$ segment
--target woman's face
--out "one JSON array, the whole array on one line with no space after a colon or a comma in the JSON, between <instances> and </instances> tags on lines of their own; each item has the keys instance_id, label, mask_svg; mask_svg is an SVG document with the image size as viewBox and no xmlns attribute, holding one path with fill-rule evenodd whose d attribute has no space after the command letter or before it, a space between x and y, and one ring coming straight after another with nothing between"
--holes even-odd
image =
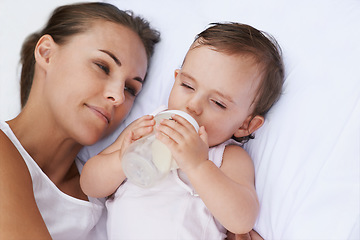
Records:
<instances>
[{"instance_id":1,"label":"woman's face","mask_svg":"<svg viewBox=\"0 0 360 240\"><path fill-rule=\"evenodd\" d=\"M140 92L147 70L147 57L145 49L138 35L131 30L121 25L109 22L99 21L94 23L88 31L71 37L67 43L63 45L56 44L46 70L44 92L48 109L61 129L68 136L83 145L93 144L101 138L115 129L124 119L130 111L136 96Z\"/></svg>"}]
</instances>

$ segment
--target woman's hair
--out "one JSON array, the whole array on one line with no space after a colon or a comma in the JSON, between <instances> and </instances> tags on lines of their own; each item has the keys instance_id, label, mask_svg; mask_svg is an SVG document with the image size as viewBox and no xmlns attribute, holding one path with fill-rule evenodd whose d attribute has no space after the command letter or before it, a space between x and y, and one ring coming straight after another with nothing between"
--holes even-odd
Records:
<instances>
[{"instance_id":1,"label":"woman's hair","mask_svg":"<svg viewBox=\"0 0 360 240\"><path fill-rule=\"evenodd\" d=\"M196 36L195 40L200 46L203 45L211 46L214 50L231 55L238 55L243 54L252 57L259 66L263 69L260 69L262 78L253 101L255 105L252 115L253 117L257 115L264 116L279 98L282 92L282 88L284 80L284 68L281 49L276 40L270 35L246 24L234 23L215 23L205 30ZM240 138L232 137L239 142L245 142L255 137L252 135Z\"/></svg>"},{"instance_id":2,"label":"woman's hair","mask_svg":"<svg viewBox=\"0 0 360 240\"><path fill-rule=\"evenodd\" d=\"M134 16L131 11L123 11L112 5L105 3L94 2L92 3L87 3L73 4L61 6L55 9L47 23L43 29L28 36L23 45L21 51L21 62L22 66L21 75L21 104L23 108L27 101L29 95L33 80L35 65L34 51L37 43L41 36L47 34L51 35L55 42L60 45L65 43L73 35L85 32L90 28L92 23L98 20L107 21L122 25L134 31L140 38L145 48L148 60L148 63L154 51L154 45L160 41L160 33L150 27L150 24L145 20L138 16Z\"/></svg>"}]
</instances>

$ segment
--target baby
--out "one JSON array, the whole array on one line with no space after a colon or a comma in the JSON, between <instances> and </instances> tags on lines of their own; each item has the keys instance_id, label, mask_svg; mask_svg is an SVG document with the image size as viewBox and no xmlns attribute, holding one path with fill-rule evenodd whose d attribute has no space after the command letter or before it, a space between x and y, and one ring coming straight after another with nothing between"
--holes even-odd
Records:
<instances>
[{"instance_id":1,"label":"baby","mask_svg":"<svg viewBox=\"0 0 360 240\"><path fill-rule=\"evenodd\" d=\"M135 121L126 128L115 142L101 153L88 160L82 171L81 184L83 191L88 195L94 197L112 196L105 202L108 210L108 239L225 239L227 230L237 234L248 233L252 228L258 215L259 205L254 184L254 166L250 157L242 147L244 143L253 137L253 133L263 125L265 115L280 96L284 77L284 72L280 49L275 40L268 35L248 25L236 23L218 23L211 26L197 35L186 56L181 69L175 70L175 81L168 100L168 109L185 111L196 120L200 127L198 133L188 121L178 115L173 115L171 120L164 119L155 127L153 116L147 115ZM121 160L124 152L129 144L151 132L156 128L156 137L169 148L179 168L175 170L155 186L147 189L139 187L127 181L122 169Z\"/></svg>"}]
</instances>

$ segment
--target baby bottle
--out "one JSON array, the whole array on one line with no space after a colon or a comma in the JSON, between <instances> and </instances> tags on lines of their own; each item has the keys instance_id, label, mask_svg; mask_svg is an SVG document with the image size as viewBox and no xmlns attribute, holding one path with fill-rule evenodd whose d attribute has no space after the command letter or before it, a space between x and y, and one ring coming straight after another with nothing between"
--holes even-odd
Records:
<instances>
[{"instance_id":1,"label":"baby bottle","mask_svg":"<svg viewBox=\"0 0 360 240\"><path fill-rule=\"evenodd\" d=\"M164 178L171 170L179 168L173 159L170 150L160 141L155 138L155 129L152 133L132 143L123 155L122 166L125 174L129 181L141 187L147 188L152 186L157 182ZM155 115L154 119L157 126L162 119L170 119L173 114L181 116L191 123L198 132L199 127L195 119L185 112L177 110L167 110Z\"/></svg>"}]
</instances>

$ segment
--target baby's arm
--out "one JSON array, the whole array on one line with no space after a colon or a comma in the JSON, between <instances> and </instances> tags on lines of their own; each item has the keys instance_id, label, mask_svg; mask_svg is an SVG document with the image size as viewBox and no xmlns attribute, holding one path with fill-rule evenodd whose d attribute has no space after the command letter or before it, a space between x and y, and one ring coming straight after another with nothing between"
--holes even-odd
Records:
<instances>
[{"instance_id":1,"label":"baby's arm","mask_svg":"<svg viewBox=\"0 0 360 240\"><path fill-rule=\"evenodd\" d=\"M233 145L226 147L223 158L223 164L219 170L212 161L204 161L193 169L189 169L186 173L195 189L215 218L219 220L225 228L234 233L239 234L250 232L256 220L259 209L259 205L254 185L254 168L251 160L248 154L239 146Z\"/></svg>"},{"instance_id":2,"label":"baby's arm","mask_svg":"<svg viewBox=\"0 0 360 240\"><path fill-rule=\"evenodd\" d=\"M81 187L84 193L89 196L99 198L108 196L115 192L119 185L124 181L125 177L121 164L121 157L128 146L133 142L151 132L155 123L152 115L147 115L138 119L129 125L120 135L115 142L100 153L89 159L84 166L81 174L80 181Z\"/></svg>"},{"instance_id":3,"label":"baby's arm","mask_svg":"<svg viewBox=\"0 0 360 240\"><path fill-rule=\"evenodd\" d=\"M164 120L158 128L164 134L157 134L158 138L166 144L170 148L175 159L180 168L186 173L190 180L196 191L217 220L227 229L235 234L247 233L251 230L255 222L259 209L259 205L254 184L254 169L252 161L248 154L241 147L233 145L226 147L223 158L223 163L220 169L212 162L208 160L208 154L207 135L203 127L201 127L198 135L186 120L178 116L173 116L174 121Z\"/></svg>"},{"instance_id":4,"label":"baby's arm","mask_svg":"<svg viewBox=\"0 0 360 240\"><path fill-rule=\"evenodd\" d=\"M229 230L239 234L249 232L254 226L259 210L259 204L255 188L255 176L253 163L250 157L245 150L238 146L232 145L226 147L223 158L223 162L220 169L222 173L218 172L218 176L212 179L213 183L218 182L217 190L213 189L222 195L218 195L218 199L211 199L213 193L212 193L206 189L206 185L200 185L206 194L208 194L209 203L213 206L211 210L217 219L224 219L224 226ZM205 184L205 182L198 181L199 184ZM204 174L206 174L206 168L204 168ZM216 205L222 203L222 206ZM208 174L212 174L210 170Z\"/></svg>"}]
</instances>

